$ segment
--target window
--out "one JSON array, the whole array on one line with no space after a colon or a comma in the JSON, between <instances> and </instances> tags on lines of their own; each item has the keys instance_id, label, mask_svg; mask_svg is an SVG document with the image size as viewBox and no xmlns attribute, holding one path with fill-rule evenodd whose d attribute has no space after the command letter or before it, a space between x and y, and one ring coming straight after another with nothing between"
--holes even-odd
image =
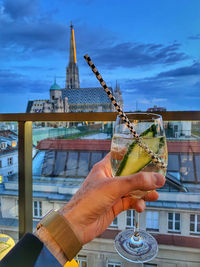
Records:
<instances>
[{"instance_id":1,"label":"window","mask_svg":"<svg viewBox=\"0 0 200 267\"><path fill-rule=\"evenodd\" d=\"M135 211L133 210L127 210L126 217L126 226L129 227L134 227L135 213Z\"/></svg>"},{"instance_id":2,"label":"window","mask_svg":"<svg viewBox=\"0 0 200 267\"><path fill-rule=\"evenodd\" d=\"M118 220L116 216L110 225L110 227L117 227L118 225Z\"/></svg>"},{"instance_id":3,"label":"window","mask_svg":"<svg viewBox=\"0 0 200 267\"><path fill-rule=\"evenodd\" d=\"M43 160L42 175L45 176L50 176L52 175L55 162L55 151L51 150L47 150L49 151L45 151L44 162Z\"/></svg>"},{"instance_id":4,"label":"window","mask_svg":"<svg viewBox=\"0 0 200 267\"><path fill-rule=\"evenodd\" d=\"M2 142L1 145L1 149L5 149L7 147L7 143L6 142Z\"/></svg>"},{"instance_id":5,"label":"window","mask_svg":"<svg viewBox=\"0 0 200 267\"><path fill-rule=\"evenodd\" d=\"M178 125L174 125L174 131L175 133L178 132Z\"/></svg>"},{"instance_id":6,"label":"window","mask_svg":"<svg viewBox=\"0 0 200 267\"><path fill-rule=\"evenodd\" d=\"M41 218L42 216L42 202L40 201L33 201L33 217L37 218Z\"/></svg>"},{"instance_id":7,"label":"window","mask_svg":"<svg viewBox=\"0 0 200 267\"><path fill-rule=\"evenodd\" d=\"M200 214L191 214L190 217L190 231L191 233L195 233L200 234Z\"/></svg>"},{"instance_id":8,"label":"window","mask_svg":"<svg viewBox=\"0 0 200 267\"><path fill-rule=\"evenodd\" d=\"M16 141L14 140L11 141L11 146L14 147L16 147Z\"/></svg>"},{"instance_id":9,"label":"window","mask_svg":"<svg viewBox=\"0 0 200 267\"><path fill-rule=\"evenodd\" d=\"M180 214L178 213L168 213L168 230L171 231L180 232Z\"/></svg>"},{"instance_id":10,"label":"window","mask_svg":"<svg viewBox=\"0 0 200 267\"><path fill-rule=\"evenodd\" d=\"M90 170L92 168L94 164L95 164L102 159L102 152L92 152L91 155Z\"/></svg>"},{"instance_id":11,"label":"window","mask_svg":"<svg viewBox=\"0 0 200 267\"><path fill-rule=\"evenodd\" d=\"M12 165L13 165L13 157L9 157L7 160L9 166Z\"/></svg>"},{"instance_id":12,"label":"window","mask_svg":"<svg viewBox=\"0 0 200 267\"><path fill-rule=\"evenodd\" d=\"M109 261L107 265L107 267L121 267L121 263L117 262L115 262Z\"/></svg>"},{"instance_id":13,"label":"window","mask_svg":"<svg viewBox=\"0 0 200 267\"><path fill-rule=\"evenodd\" d=\"M157 231L159 230L159 212L155 211L147 211L146 214L146 227L148 230L152 230Z\"/></svg>"},{"instance_id":14,"label":"window","mask_svg":"<svg viewBox=\"0 0 200 267\"><path fill-rule=\"evenodd\" d=\"M79 267L87 267L87 260L86 256L78 256L77 259L78 262L79 260Z\"/></svg>"},{"instance_id":15,"label":"window","mask_svg":"<svg viewBox=\"0 0 200 267\"><path fill-rule=\"evenodd\" d=\"M88 166L90 155L88 152L80 152L79 157L78 167L77 171L77 175L80 176L85 176L85 178L88 174L89 170Z\"/></svg>"},{"instance_id":16,"label":"window","mask_svg":"<svg viewBox=\"0 0 200 267\"><path fill-rule=\"evenodd\" d=\"M78 157L78 153L73 151L70 151L68 154L67 168L66 172L66 176L70 176L73 177L77 175L77 169Z\"/></svg>"},{"instance_id":17,"label":"window","mask_svg":"<svg viewBox=\"0 0 200 267\"><path fill-rule=\"evenodd\" d=\"M43 151L38 151L33 160L33 175L37 176L41 176L42 174L42 170L45 154L45 152Z\"/></svg>"}]
</instances>

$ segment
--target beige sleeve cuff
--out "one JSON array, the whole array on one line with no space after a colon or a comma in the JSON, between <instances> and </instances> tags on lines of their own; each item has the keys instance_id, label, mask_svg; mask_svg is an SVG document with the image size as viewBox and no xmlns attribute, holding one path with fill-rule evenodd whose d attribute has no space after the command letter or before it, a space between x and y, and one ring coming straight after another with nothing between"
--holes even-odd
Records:
<instances>
[{"instance_id":1,"label":"beige sleeve cuff","mask_svg":"<svg viewBox=\"0 0 200 267\"><path fill-rule=\"evenodd\" d=\"M69 261L71 261L77 254L81 249L82 245L76 235L73 231L69 223L68 222L58 211L53 210L45 216L39 223L37 226L37 230L38 229L42 226L46 228L52 237L60 247L66 256Z\"/></svg>"}]
</instances>

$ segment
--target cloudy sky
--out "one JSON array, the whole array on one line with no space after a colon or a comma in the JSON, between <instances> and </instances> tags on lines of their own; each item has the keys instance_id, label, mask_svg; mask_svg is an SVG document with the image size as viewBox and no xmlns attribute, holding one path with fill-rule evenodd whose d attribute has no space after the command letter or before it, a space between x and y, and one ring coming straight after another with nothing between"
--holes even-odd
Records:
<instances>
[{"instance_id":1,"label":"cloudy sky","mask_svg":"<svg viewBox=\"0 0 200 267\"><path fill-rule=\"evenodd\" d=\"M0 108L0 113L25 112L28 100L49 98L49 89L53 82L56 75L57 82L61 87L65 87L65 69L68 63L69 53L70 23L74 24L78 63L81 87L99 86L98 82L84 60L83 55L88 53L104 78L108 85L114 88L117 80L120 85L123 95L125 110L146 109L155 105L165 107L169 110L200 110L200 0L169 0L165 1L155 0L59 0L0 0L0 97L1 101Z\"/></svg>"}]
</instances>

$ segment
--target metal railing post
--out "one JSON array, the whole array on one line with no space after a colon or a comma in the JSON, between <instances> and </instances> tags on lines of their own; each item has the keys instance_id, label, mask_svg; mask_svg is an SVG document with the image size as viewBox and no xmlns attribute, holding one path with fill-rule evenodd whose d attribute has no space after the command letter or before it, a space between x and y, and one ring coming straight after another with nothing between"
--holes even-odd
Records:
<instances>
[{"instance_id":1,"label":"metal railing post","mask_svg":"<svg viewBox=\"0 0 200 267\"><path fill-rule=\"evenodd\" d=\"M18 168L19 176L18 180L19 190L19 209L18 207L19 213L19 239L27 232L32 232L32 212L33 208L32 201L32 121L20 121L18 124Z\"/></svg>"}]
</instances>

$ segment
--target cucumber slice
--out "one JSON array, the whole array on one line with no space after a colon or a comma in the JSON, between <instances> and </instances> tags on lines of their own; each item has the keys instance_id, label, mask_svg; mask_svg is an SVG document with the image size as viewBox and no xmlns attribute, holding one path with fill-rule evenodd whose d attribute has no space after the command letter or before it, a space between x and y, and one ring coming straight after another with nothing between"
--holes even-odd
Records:
<instances>
[{"instance_id":1,"label":"cucumber slice","mask_svg":"<svg viewBox=\"0 0 200 267\"><path fill-rule=\"evenodd\" d=\"M145 150L140 147L136 141L133 141L133 142L129 147L123 159L120 164L116 173L116 176L124 176L132 174L138 172L151 162L151 158ZM158 153L159 149L164 145L164 137L156 137L157 131L157 125L153 125L145 131L140 135L143 139L142 142L146 144L154 153Z\"/></svg>"}]
</instances>

